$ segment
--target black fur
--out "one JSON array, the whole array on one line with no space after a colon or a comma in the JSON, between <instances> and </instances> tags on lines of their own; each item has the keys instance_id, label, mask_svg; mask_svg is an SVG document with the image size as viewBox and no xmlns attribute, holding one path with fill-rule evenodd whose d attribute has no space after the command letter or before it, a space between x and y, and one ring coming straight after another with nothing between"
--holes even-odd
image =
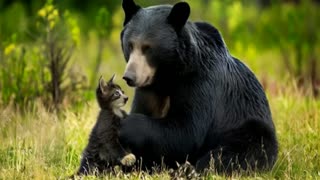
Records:
<instances>
[{"instance_id":1,"label":"black fur","mask_svg":"<svg viewBox=\"0 0 320 180\"><path fill-rule=\"evenodd\" d=\"M181 3L177 3L172 9L167 19L168 19L168 23L174 27L176 31L180 31L183 26L184 26L187 21L190 14L190 9L189 5L185 2L179 2Z\"/></svg>"},{"instance_id":2,"label":"black fur","mask_svg":"<svg viewBox=\"0 0 320 180\"><path fill-rule=\"evenodd\" d=\"M118 89L121 90L120 87L112 82L113 78L107 83L101 84L99 81L99 85L96 91L96 95L98 103L101 109L100 111L95 125L91 132L88 144L83 153L79 170L78 169L77 175L85 175L94 173L99 174L109 169L109 167L116 165L120 165L120 160L129 153L120 145L118 134L121 119L126 116L126 111L120 110L123 117L117 116L113 111L112 102L116 100L113 95L114 91Z\"/></svg>"},{"instance_id":3,"label":"black fur","mask_svg":"<svg viewBox=\"0 0 320 180\"><path fill-rule=\"evenodd\" d=\"M163 160L168 167L175 167L176 161L182 163L187 159L201 171L207 169L212 156L218 172L230 173L237 170L268 170L274 165L278 151L276 135L267 98L262 87L254 75L242 62L231 56L218 30L209 24L200 22L193 23L188 21L178 32L174 26L167 22L167 18L171 15L172 6L161 5L140 9L124 28L121 34L122 49L127 62L131 53L127 43L137 36L143 41L153 42L151 51L145 54L149 63L157 69L156 74L151 85L147 87L136 88L135 96L132 107L133 111L122 123L120 131L120 140L122 144L128 146L136 156L142 157L144 167L149 168L156 163L160 164ZM165 118L150 118L145 110L144 93L149 92L170 97L170 108Z\"/></svg>"},{"instance_id":4,"label":"black fur","mask_svg":"<svg viewBox=\"0 0 320 180\"><path fill-rule=\"evenodd\" d=\"M127 154L128 154L120 144L118 138L118 130L120 123L120 118L116 116L110 111L102 109L99 114L98 119L90 135L89 142L82 155L81 163L77 175L84 175L96 173L97 174L102 173L110 167L114 165L120 165L119 160ZM100 153L103 153L105 156L105 158L101 158Z\"/></svg>"},{"instance_id":5,"label":"black fur","mask_svg":"<svg viewBox=\"0 0 320 180\"><path fill-rule=\"evenodd\" d=\"M123 10L124 8L126 13L125 15L125 19L123 25L126 25L136 13L140 8L140 6L137 6L134 2L133 0L123 0L122 3Z\"/></svg>"}]
</instances>

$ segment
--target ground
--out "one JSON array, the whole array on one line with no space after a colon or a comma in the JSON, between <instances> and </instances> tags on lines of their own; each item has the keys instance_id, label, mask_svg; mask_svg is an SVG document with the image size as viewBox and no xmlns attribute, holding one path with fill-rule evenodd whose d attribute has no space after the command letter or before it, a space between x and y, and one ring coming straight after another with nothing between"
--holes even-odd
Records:
<instances>
[{"instance_id":1,"label":"ground","mask_svg":"<svg viewBox=\"0 0 320 180\"><path fill-rule=\"evenodd\" d=\"M25 113L18 112L11 107L0 107L0 179L47 179L64 178L75 172L79 165L81 153L87 142L87 139L96 118L98 112L98 108L95 101L88 103L83 110L76 113L72 110L65 110L60 117L46 111L40 104L36 104L32 110ZM296 90L288 85L284 92L277 95L273 95L268 97L273 115L280 146L279 158L271 172L255 174L249 177L241 174L234 175L235 178L246 179L258 179L256 178L269 179L273 178L282 179L320 179L320 158L319 154L320 150L320 101L301 96ZM151 176L139 171L128 175L118 172L113 175L108 175L104 178L121 179L140 179L142 175L146 179L170 179L167 171L157 174ZM209 175L208 179L226 179L213 173ZM88 179L95 179L95 177L88 177Z\"/></svg>"}]
</instances>

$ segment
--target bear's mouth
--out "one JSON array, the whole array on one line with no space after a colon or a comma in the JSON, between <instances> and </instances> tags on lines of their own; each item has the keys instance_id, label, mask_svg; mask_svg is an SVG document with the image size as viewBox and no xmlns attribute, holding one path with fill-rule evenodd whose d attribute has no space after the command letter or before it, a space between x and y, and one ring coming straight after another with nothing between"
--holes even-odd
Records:
<instances>
[{"instance_id":1,"label":"bear's mouth","mask_svg":"<svg viewBox=\"0 0 320 180\"><path fill-rule=\"evenodd\" d=\"M144 82L145 83L139 84L137 84L137 87L144 87L152 84L153 80L153 78L154 77L148 76Z\"/></svg>"},{"instance_id":2,"label":"bear's mouth","mask_svg":"<svg viewBox=\"0 0 320 180\"><path fill-rule=\"evenodd\" d=\"M131 76L125 74L123 78L126 82L128 86L133 87L144 87L152 84L153 80L153 77L151 76L149 76L141 78L138 79L133 76L129 77Z\"/></svg>"}]
</instances>

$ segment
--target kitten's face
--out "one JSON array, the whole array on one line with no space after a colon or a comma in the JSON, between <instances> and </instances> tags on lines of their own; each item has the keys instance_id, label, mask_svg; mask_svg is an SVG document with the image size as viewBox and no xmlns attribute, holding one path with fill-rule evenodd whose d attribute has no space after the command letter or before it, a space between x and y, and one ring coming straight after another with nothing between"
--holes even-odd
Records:
<instances>
[{"instance_id":1,"label":"kitten's face","mask_svg":"<svg viewBox=\"0 0 320 180\"><path fill-rule=\"evenodd\" d=\"M109 109L119 108L125 105L128 99L129 98L125 95L120 86L114 83L113 82L114 76L107 82L106 82L101 78L100 77L99 84L99 85L96 93L98 102L101 108L111 108Z\"/></svg>"}]
</instances>

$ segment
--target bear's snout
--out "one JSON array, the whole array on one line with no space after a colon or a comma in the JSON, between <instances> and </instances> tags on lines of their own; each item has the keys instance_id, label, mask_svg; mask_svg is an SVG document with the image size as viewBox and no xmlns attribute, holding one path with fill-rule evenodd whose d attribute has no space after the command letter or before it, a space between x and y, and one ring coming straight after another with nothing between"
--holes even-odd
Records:
<instances>
[{"instance_id":1,"label":"bear's snout","mask_svg":"<svg viewBox=\"0 0 320 180\"><path fill-rule=\"evenodd\" d=\"M156 68L150 65L148 61L146 56L142 53L140 49L134 49L132 53L130 55L129 60L126 66L125 72L123 78L127 83L129 86L136 87L144 87L148 85L152 84L153 78L155 74L156 70Z\"/></svg>"}]
</instances>

